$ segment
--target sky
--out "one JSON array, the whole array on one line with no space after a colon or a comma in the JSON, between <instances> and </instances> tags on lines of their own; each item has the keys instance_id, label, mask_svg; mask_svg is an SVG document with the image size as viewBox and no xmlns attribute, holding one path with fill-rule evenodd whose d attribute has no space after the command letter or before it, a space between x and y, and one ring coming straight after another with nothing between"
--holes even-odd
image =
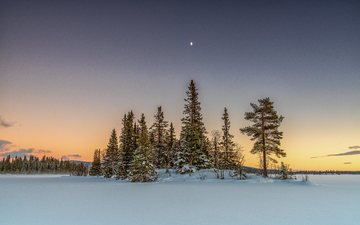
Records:
<instances>
[{"instance_id":1,"label":"sky","mask_svg":"<svg viewBox=\"0 0 360 225\"><path fill-rule=\"evenodd\" d=\"M208 132L221 129L221 118L224 106L228 108L231 121L231 130L236 142L242 146L248 166L259 166L257 155L250 154L252 143L247 136L241 134L239 128L249 125L244 119L244 113L251 110L250 103L262 97L270 97L275 103L276 111L285 117L280 130L284 132L282 146L287 153L287 157L279 160L289 164L294 169L313 169L360 170L360 2L347 0L341 1L185 1L12 1L0 0L0 157L9 153L21 155L49 155L79 160L91 161L94 149L105 148L112 129L120 130L123 114L132 109L138 118L144 112L149 126L158 105L163 107L166 119L174 123L177 133L180 129L186 88L190 80L194 79L198 87L204 120Z\"/></svg>"}]
</instances>

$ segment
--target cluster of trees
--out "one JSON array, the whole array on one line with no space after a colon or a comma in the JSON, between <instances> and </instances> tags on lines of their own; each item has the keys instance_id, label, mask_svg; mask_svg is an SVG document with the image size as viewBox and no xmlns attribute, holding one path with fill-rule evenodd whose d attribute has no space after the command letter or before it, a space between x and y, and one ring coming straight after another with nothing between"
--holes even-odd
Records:
<instances>
[{"instance_id":1,"label":"cluster of trees","mask_svg":"<svg viewBox=\"0 0 360 225\"><path fill-rule=\"evenodd\" d=\"M86 175L87 173L87 168L82 163L78 163L72 162L68 160L59 160L53 157L49 157L43 156L41 159L35 156L30 155L30 156L19 157L15 156L13 159L9 154L8 156L3 158L0 162L0 173L36 174L61 174Z\"/></svg>"},{"instance_id":2,"label":"cluster of trees","mask_svg":"<svg viewBox=\"0 0 360 225\"><path fill-rule=\"evenodd\" d=\"M112 131L107 147L105 151L95 150L93 163L90 171L90 175L109 178L114 176L119 179L128 179L134 182L141 182L154 181L157 177L155 169L175 169L180 173L191 173L197 169L214 168L219 178L223 178L223 170L232 170L234 176L241 178L246 177L243 170L244 158L241 153L241 149L233 140L233 136L230 131L230 121L227 108L224 107L222 131L212 132L212 140L208 138L202 115L198 92L195 82L191 79L186 95L181 128L179 140L176 138L173 124L165 120L164 113L161 106L157 108L154 118L154 123L148 128L144 114L137 121L132 111L125 114L122 121L122 126L118 140L116 129ZM274 154L278 157L286 156L285 152L279 148L282 134L278 129L284 117L277 115L269 98L259 99L259 105L251 103L253 111L245 113L245 119L251 121L252 125L241 129L242 133L249 135L255 143L251 152L259 155L262 162L263 176L267 177L267 166L270 161L276 161L270 156Z\"/></svg>"}]
</instances>

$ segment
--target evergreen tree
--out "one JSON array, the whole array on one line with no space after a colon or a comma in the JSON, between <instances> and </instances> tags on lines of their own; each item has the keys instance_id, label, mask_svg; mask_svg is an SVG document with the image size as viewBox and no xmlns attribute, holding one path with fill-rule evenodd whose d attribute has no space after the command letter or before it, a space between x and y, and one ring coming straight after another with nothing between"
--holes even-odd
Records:
<instances>
[{"instance_id":1,"label":"evergreen tree","mask_svg":"<svg viewBox=\"0 0 360 225\"><path fill-rule=\"evenodd\" d=\"M198 94L197 89L193 80L191 80L186 95L184 110L183 112L184 116L182 119L182 128L180 136L181 150L183 152L177 154L178 157L177 162L183 161L186 168L178 168L179 171L187 172L183 169L191 171L191 167L201 168L205 168L209 167L208 152L208 141L206 136L206 130L202 120L201 108L200 103L198 99Z\"/></svg>"},{"instance_id":2,"label":"evergreen tree","mask_svg":"<svg viewBox=\"0 0 360 225\"><path fill-rule=\"evenodd\" d=\"M251 121L253 124L250 126L240 129L241 132L251 137L251 140L255 141L251 153L256 154L260 152L262 155L262 162L263 176L266 177L268 176L267 165L268 159L275 160L271 158L271 154L275 154L278 158L287 156L284 150L280 148L280 141L283 136L283 132L277 131L280 125L284 118L283 116L278 116L276 111L274 109L273 102L268 98L258 99L259 105L252 103L250 104L253 110L252 112L245 112L245 119Z\"/></svg>"},{"instance_id":3,"label":"evergreen tree","mask_svg":"<svg viewBox=\"0 0 360 225\"><path fill-rule=\"evenodd\" d=\"M175 134L175 130L173 126L173 123L170 123L170 128L169 126L168 134L166 138L166 169L171 168L174 166L175 156L175 150L176 142L177 142Z\"/></svg>"},{"instance_id":4,"label":"evergreen tree","mask_svg":"<svg viewBox=\"0 0 360 225\"><path fill-rule=\"evenodd\" d=\"M155 159L154 163L156 168L165 168L167 165L167 159L168 155L166 143L167 130L168 122L164 120L164 114L161 106L159 106L155 115L154 116L154 123L151 127L151 133L153 136L153 145L155 153Z\"/></svg>"},{"instance_id":5,"label":"evergreen tree","mask_svg":"<svg viewBox=\"0 0 360 225\"><path fill-rule=\"evenodd\" d=\"M89 175L94 176L100 176L102 175L101 164L101 154L100 149L96 149L94 152L93 160L92 165L89 172Z\"/></svg>"},{"instance_id":6,"label":"evergreen tree","mask_svg":"<svg viewBox=\"0 0 360 225\"><path fill-rule=\"evenodd\" d=\"M125 114L122 122L123 126L121 131L120 140L120 145L119 150L120 148L119 159L120 163L119 164L119 168L118 172L117 177L123 179L127 178L129 170L132 160L134 152L137 146L136 142L137 137L136 136L138 131L137 130L137 126L135 122L134 124L134 115L132 111L131 111L127 113L129 114Z\"/></svg>"},{"instance_id":7,"label":"evergreen tree","mask_svg":"<svg viewBox=\"0 0 360 225\"><path fill-rule=\"evenodd\" d=\"M140 133L140 128L138 124L137 124L135 120L133 127L132 141L133 145L132 148L133 146L133 152L138 146L138 140Z\"/></svg>"},{"instance_id":8,"label":"evergreen tree","mask_svg":"<svg viewBox=\"0 0 360 225\"><path fill-rule=\"evenodd\" d=\"M117 170L118 158L118 141L116 131L117 130L113 129L108 143L107 148L105 152L103 164L103 168L104 176L107 178L109 178L116 174Z\"/></svg>"},{"instance_id":9,"label":"evergreen tree","mask_svg":"<svg viewBox=\"0 0 360 225\"><path fill-rule=\"evenodd\" d=\"M84 163L80 162L82 163L72 164L70 174L74 176L87 176L88 172L88 170L84 164Z\"/></svg>"},{"instance_id":10,"label":"evergreen tree","mask_svg":"<svg viewBox=\"0 0 360 225\"><path fill-rule=\"evenodd\" d=\"M235 165L236 157L235 146L236 146L232 139L233 139L234 135L230 134L230 124L229 115L226 107L225 106L222 118L222 119L224 123L222 127L222 139L220 143L220 145L222 152L221 160L220 164L223 169L233 169Z\"/></svg>"},{"instance_id":11,"label":"evergreen tree","mask_svg":"<svg viewBox=\"0 0 360 225\"><path fill-rule=\"evenodd\" d=\"M157 177L153 163L153 150L149 138L149 133L146 124L145 117L143 113L140 120L139 119L139 124L140 128L138 140L138 146L135 151L134 154L130 169L129 176L130 181L135 182L145 182L154 181Z\"/></svg>"}]
</instances>

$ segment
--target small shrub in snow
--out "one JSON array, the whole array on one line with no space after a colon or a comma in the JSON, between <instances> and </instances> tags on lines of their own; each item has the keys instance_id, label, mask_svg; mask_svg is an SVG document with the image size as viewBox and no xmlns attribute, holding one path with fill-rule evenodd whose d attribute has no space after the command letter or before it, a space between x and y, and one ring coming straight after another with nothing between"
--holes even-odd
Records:
<instances>
[{"instance_id":1,"label":"small shrub in snow","mask_svg":"<svg viewBox=\"0 0 360 225\"><path fill-rule=\"evenodd\" d=\"M206 180L207 176L206 175L202 173L201 175L200 173L199 179L202 180Z\"/></svg>"},{"instance_id":2,"label":"small shrub in snow","mask_svg":"<svg viewBox=\"0 0 360 225\"><path fill-rule=\"evenodd\" d=\"M220 169L214 169L214 171L216 174L216 178L219 179L224 179L224 170Z\"/></svg>"},{"instance_id":3,"label":"small shrub in snow","mask_svg":"<svg viewBox=\"0 0 360 225\"><path fill-rule=\"evenodd\" d=\"M192 166L188 165L190 164L185 164L185 165L181 167L181 168L177 170L180 174L187 174L191 175L192 173L196 172L196 167Z\"/></svg>"},{"instance_id":4,"label":"small shrub in snow","mask_svg":"<svg viewBox=\"0 0 360 225\"><path fill-rule=\"evenodd\" d=\"M234 177L238 179L243 180L247 178L247 177L244 171L242 166L239 166L235 168L232 174L232 177Z\"/></svg>"},{"instance_id":5,"label":"small shrub in snow","mask_svg":"<svg viewBox=\"0 0 360 225\"><path fill-rule=\"evenodd\" d=\"M307 183L309 180L309 178L307 174L303 175L301 178L301 182Z\"/></svg>"},{"instance_id":6,"label":"small shrub in snow","mask_svg":"<svg viewBox=\"0 0 360 225\"><path fill-rule=\"evenodd\" d=\"M279 169L278 178L284 180L288 179L292 179L293 178L292 175L292 171L289 166L290 165L287 165L282 162L281 161L281 165Z\"/></svg>"}]
</instances>

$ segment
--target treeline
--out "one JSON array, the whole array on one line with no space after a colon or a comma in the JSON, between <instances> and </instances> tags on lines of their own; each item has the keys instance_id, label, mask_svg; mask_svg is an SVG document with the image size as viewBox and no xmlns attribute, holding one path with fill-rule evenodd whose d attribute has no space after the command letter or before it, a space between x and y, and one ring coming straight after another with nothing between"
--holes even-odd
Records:
<instances>
[{"instance_id":1,"label":"treeline","mask_svg":"<svg viewBox=\"0 0 360 225\"><path fill-rule=\"evenodd\" d=\"M230 170L233 176L242 179L246 178L243 165L245 161L239 145L234 142L230 129L230 120L228 111L226 107L221 118L223 122L221 131L214 131L209 139L203 120L198 92L195 83L192 79L187 89L180 133L180 137L176 139L175 130L173 124L165 119L162 107L158 107L154 117L154 123L148 127L144 114L137 120L131 110L123 116L121 130L118 137L116 130L112 130L107 147L104 151L95 150L93 163L90 171L90 175L109 178L114 176L118 179L128 179L134 182L145 182L157 180L156 169L173 169L180 173L190 174L199 169L213 168L219 178L224 178L224 170ZM276 162L270 155L274 154L278 157L286 156L285 152L279 148L282 133L277 130L284 117L277 115L269 98L259 99L259 105L251 104L253 111L245 113L245 119L253 123L252 125L241 129L242 133L249 135L255 142L251 152L259 155L262 162L263 175L267 177L267 166L269 161Z\"/></svg>"},{"instance_id":2,"label":"treeline","mask_svg":"<svg viewBox=\"0 0 360 225\"><path fill-rule=\"evenodd\" d=\"M320 171L314 170L302 170L298 171L295 171L292 173L297 174L304 174L321 175L333 175L350 174L360 174L360 171L347 171L329 170Z\"/></svg>"},{"instance_id":3,"label":"treeline","mask_svg":"<svg viewBox=\"0 0 360 225\"><path fill-rule=\"evenodd\" d=\"M88 174L88 170L83 163L78 163L72 162L68 160L59 160L53 157L49 157L43 156L41 159L35 156L30 155L28 158L27 156L21 157L15 156L13 159L9 154L8 156L3 158L0 162L0 173L23 174L68 174L80 176L85 176Z\"/></svg>"}]
</instances>

